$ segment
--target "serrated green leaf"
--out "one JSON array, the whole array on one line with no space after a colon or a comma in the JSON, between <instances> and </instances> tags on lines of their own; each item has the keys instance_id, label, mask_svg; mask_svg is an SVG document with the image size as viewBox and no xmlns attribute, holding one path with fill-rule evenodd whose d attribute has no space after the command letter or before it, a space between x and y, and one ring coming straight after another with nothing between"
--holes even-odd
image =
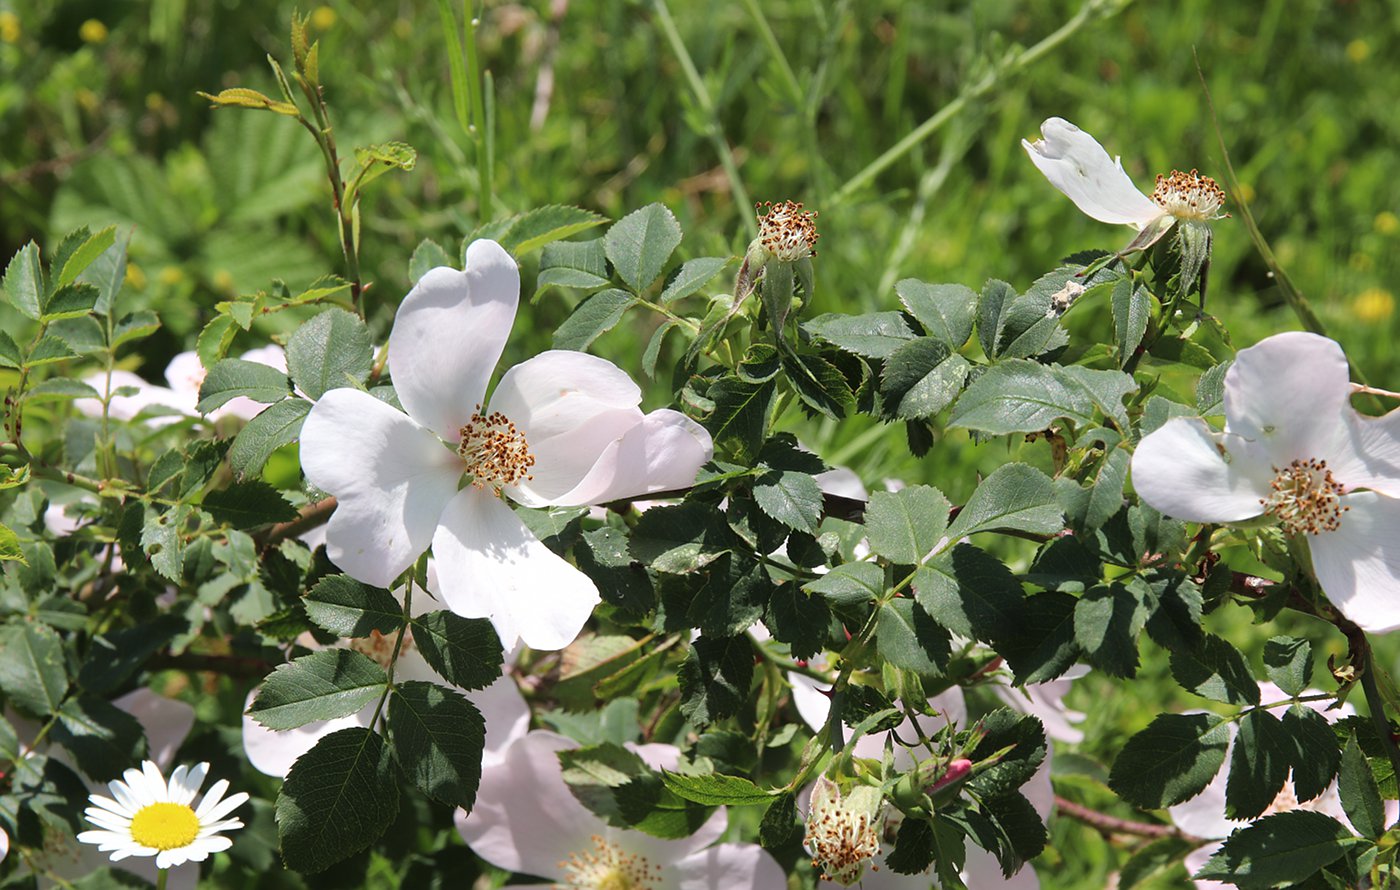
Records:
<instances>
[{"instance_id":1,"label":"serrated green leaf","mask_svg":"<svg viewBox=\"0 0 1400 890\"><path fill-rule=\"evenodd\" d=\"M286 374L272 367L260 363L236 359L223 359L210 368L200 388L200 400L196 408L202 414L207 414L234 398L245 397L259 402L270 403L276 402L292 394L290 381Z\"/></svg>"},{"instance_id":2,"label":"serrated green leaf","mask_svg":"<svg viewBox=\"0 0 1400 890\"><path fill-rule=\"evenodd\" d=\"M225 357L237 332L237 326L232 318L222 314L210 320L201 331L196 342L196 351L202 365L207 368L216 364Z\"/></svg>"},{"instance_id":3,"label":"serrated green leaf","mask_svg":"<svg viewBox=\"0 0 1400 890\"><path fill-rule=\"evenodd\" d=\"M445 249L432 239L425 238L418 244L410 258L409 265L409 279L411 284L415 284L431 269L445 266L452 267L452 259Z\"/></svg>"},{"instance_id":4,"label":"serrated green leaf","mask_svg":"<svg viewBox=\"0 0 1400 890\"><path fill-rule=\"evenodd\" d=\"M1349 739L1342 754L1338 787L1341 804L1349 820L1362 837L1378 839L1386 832L1386 812L1375 777L1353 734Z\"/></svg>"},{"instance_id":5,"label":"serrated green leaf","mask_svg":"<svg viewBox=\"0 0 1400 890\"><path fill-rule=\"evenodd\" d=\"M81 280L93 285L99 289L100 295L94 311L100 315L109 314L119 293L124 286L128 267L127 250L133 229L128 228L119 233L112 244L89 264L80 276Z\"/></svg>"},{"instance_id":6,"label":"serrated green leaf","mask_svg":"<svg viewBox=\"0 0 1400 890\"><path fill-rule=\"evenodd\" d=\"M756 480L753 491L755 501L763 512L787 526L812 534L820 523L823 501L822 492L814 477L806 473L776 470L765 473Z\"/></svg>"},{"instance_id":7,"label":"serrated green leaf","mask_svg":"<svg viewBox=\"0 0 1400 890\"><path fill-rule=\"evenodd\" d=\"M204 499L202 506L218 522L227 524L237 529L246 529L273 523L289 521L296 518L297 510L279 491L264 481L255 479L235 482L224 489L210 492Z\"/></svg>"},{"instance_id":8,"label":"serrated green leaf","mask_svg":"<svg viewBox=\"0 0 1400 890\"><path fill-rule=\"evenodd\" d=\"M1263 659L1268 677L1288 696L1300 696L1311 682L1313 663L1312 643L1308 640L1282 636L1278 636L1267 641L1264 646Z\"/></svg>"},{"instance_id":9,"label":"serrated green leaf","mask_svg":"<svg viewBox=\"0 0 1400 890\"><path fill-rule=\"evenodd\" d=\"M52 285L56 291L74 282L96 259L114 245L116 238L116 226L110 226L90 236L66 259L60 272Z\"/></svg>"},{"instance_id":10,"label":"serrated green leaf","mask_svg":"<svg viewBox=\"0 0 1400 890\"><path fill-rule=\"evenodd\" d=\"M1129 586L1116 584L1094 587L1081 597L1075 609L1075 640L1091 664L1114 676L1130 677L1135 674L1138 663L1137 638L1146 623L1147 611L1144 601Z\"/></svg>"},{"instance_id":11,"label":"serrated green leaf","mask_svg":"<svg viewBox=\"0 0 1400 890\"><path fill-rule=\"evenodd\" d=\"M760 824L759 835L759 842L766 849L777 849L787 845L799 832L801 825L798 821L795 795L790 792L775 798L765 812Z\"/></svg>"},{"instance_id":12,"label":"serrated green leaf","mask_svg":"<svg viewBox=\"0 0 1400 890\"><path fill-rule=\"evenodd\" d=\"M939 675L947 666L951 652L949 632L936 622L923 607L913 600L905 598L896 598L882 605L879 611L876 635L880 655L893 666L925 675Z\"/></svg>"},{"instance_id":13,"label":"serrated green leaf","mask_svg":"<svg viewBox=\"0 0 1400 890\"><path fill-rule=\"evenodd\" d=\"M659 359L661 347L667 334L672 330L679 326L680 322L673 319L668 319L656 328L649 339L642 356L642 370L649 378L656 378L656 367Z\"/></svg>"},{"instance_id":14,"label":"serrated green leaf","mask_svg":"<svg viewBox=\"0 0 1400 890\"><path fill-rule=\"evenodd\" d=\"M0 330L0 367L19 369L23 362L21 349L7 332Z\"/></svg>"},{"instance_id":15,"label":"serrated green leaf","mask_svg":"<svg viewBox=\"0 0 1400 890\"><path fill-rule=\"evenodd\" d=\"M6 525L0 523L0 562L15 561L27 566L27 560L16 533Z\"/></svg>"},{"instance_id":16,"label":"serrated green leaf","mask_svg":"<svg viewBox=\"0 0 1400 890\"><path fill-rule=\"evenodd\" d=\"M915 337L900 312L884 311L855 316L828 313L803 322L802 327L809 332L849 352L868 358L885 359Z\"/></svg>"},{"instance_id":17,"label":"serrated green leaf","mask_svg":"<svg viewBox=\"0 0 1400 890\"><path fill-rule=\"evenodd\" d=\"M718 447L726 451L736 460L745 462L757 455L767 429L768 415L775 391L774 382L751 384L727 376L715 382L708 390L708 397L714 402L714 409L705 424Z\"/></svg>"},{"instance_id":18,"label":"serrated green leaf","mask_svg":"<svg viewBox=\"0 0 1400 890\"><path fill-rule=\"evenodd\" d=\"M1294 810L1267 816L1232 834L1194 877L1228 881L1245 890L1263 890L1283 884L1295 885L1341 857L1351 834L1340 822L1322 813L1304 810Z\"/></svg>"},{"instance_id":19,"label":"serrated green leaf","mask_svg":"<svg viewBox=\"0 0 1400 890\"><path fill-rule=\"evenodd\" d=\"M32 368L77 357L77 353L63 340L59 337L50 334L45 336L38 342L25 359L23 363L25 367Z\"/></svg>"},{"instance_id":20,"label":"serrated green leaf","mask_svg":"<svg viewBox=\"0 0 1400 890\"><path fill-rule=\"evenodd\" d=\"M999 467L982 481L947 530L948 540L957 540L984 531L1019 532L1042 535L1053 535L1063 528L1063 514L1056 496L1054 484L1044 473L1026 464L1008 463Z\"/></svg>"},{"instance_id":21,"label":"serrated green leaf","mask_svg":"<svg viewBox=\"0 0 1400 890\"><path fill-rule=\"evenodd\" d=\"M1082 425L1091 422L1095 405L1083 388L1068 381L1053 367L1022 359L1009 359L992 366L971 382L955 404L948 422L951 427L963 427L1002 436L1016 432L1036 432L1048 429L1055 420L1064 419Z\"/></svg>"},{"instance_id":22,"label":"serrated green leaf","mask_svg":"<svg viewBox=\"0 0 1400 890\"><path fill-rule=\"evenodd\" d=\"M61 638L54 630L45 625L25 621L0 626L0 688L13 704L36 716L44 716L55 713L68 690L69 686Z\"/></svg>"},{"instance_id":23,"label":"serrated green leaf","mask_svg":"<svg viewBox=\"0 0 1400 890\"><path fill-rule=\"evenodd\" d=\"M918 419L930 417L947 407L960 393L971 366L960 354L951 353L942 341L930 336L909 341L895 350L886 360L881 379L881 393L887 412L904 419Z\"/></svg>"},{"instance_id":24,"label":"serrated green leaf","mask_svg":"<svg viewBox=\"0 0 1400 890\"><path fill-rule=\"evenodd\" d=\"M368 637L372 631L387 635L397 631L403 620L403 609L393 595L386 590L361 583L341 573L323 578L301 600L309 619L319 627L328 632L345 638Z\"/></svg>"},{"instance_id":25,"label":"serrated green leaf","mask_svg":"<svg viewBox=\"0 0 1400 890\"><path fill-rule=\"evenodd\" d=\"M913 279L903 279L895 285L896 292L905 307L924 328L928 335L942 342L952 351L958 350L971 336L977 305L977 294L966 286L957 284L934 285Z\"/></svg>"},{"instance_id":26,"label":"serrated green leaf","mask_svg":"<svg viewBox=\"0 0 1400 890\"><path fill-rule=\"evenodd\" d=\"M615 288L598 292L586 298L554 333L553 344L554 349L585 350L597 337L616 326L628 309L637 304L637 299L625 291Z\"/></svg>"},{"instance_id":27,"label":"serrated green leaf","mask_svg":"<svg viewBox=\"0 0 1400 890\"><path fill-rule=\"evenodd\" d=\"M366 655L348 649L334 648L311 653L279 666L265 680L248 713L257 722L273 730L293 729L310 722L348 716L373 701L383 692L387 679L383 669Z\"/></svg>"},{"instance_id":28,"label":"serrated green leaf","mask_svg":"<svg viewBox=\"0 0 1400 890\"><path fill-rule=\"evenodd\" d=\"M1250 672L1248 665L1240 651L1223 638L1213 635L1205 635L1196 648L1173 651L1170 666L1174 678L1186 690L1210 699L1238 705L1258 705L1260 701L1259 689Z\"/></svg>"},{"instance_id":29,"label":"serrated green leaf","mask_svg":"<svg viewBox=\"0 0 1400 890\"><path fill-rule=\"evenodd\" d=\"M1186 855L1196 846L1193 842L1184 838L1168 836L1153 841L1136 850L1122 866L1118 886L1120 890L1132 890L1180 866Z\"/></svg>"},{"instance_id":30,"label":"serrated green leaf","mask_svg":"<svg viewBox=\"0 0 1400 890\"><path fill-rule=\"evenodd\" d=\"M1228 728L1221 717L1213 714L1163 714L1154 719L1148 727L1129 739L1116 758L1110 773L1109 786L1126 801L1150 810L1176 805L1198 794L1211 780L1223 764L1229 739Z\"/></svg>"},{"instance_id":31,"label":"serrated green leaf","mask_svg":"<svg viewBox=\"0 0 1400 890\"><path fill-rule=\"evenodd\" d=\"M578 207L565 205L547 205L526 212L510 219L505 230L497 235L495 240L517 257L531 252L553 242L562 240L606 222L606 217Z\"/></svg>"},{"instance_id":32,"label":"serrated green leaf","mask_svg":"<svg viewBox=\"0 0 1400 890\"><path fill-rule=\"evenodd\" d=\"M606 253L618 275L636 292L640 293L650 286L661 273L667 261L682 239L682 230L670 210L661 204L653 203L629 214L609 228L604 237Z\"/></svg>"},{"instance_id":33,"label":"serrated green leaf","mask_svg":"<svg viewBox=\"0 0 1400 890\"><path fill-rule=\"evenodd\" d=\"M62 286L49 295L44 302L41 312L41 321L48 322L84 316L91 313L101 294L96 287L85 283L74 283Z\"/></svg>"},{"instance_id":34,"label":"serrated green leaf","mask_svg":"<svg viewBox=\"0 0 1400 890\"><path fill-rule=\"evenodd\" d=\"M77 767L93 781L104 782L118 778L123 771L142 761L146 754L146 742L143 727L135 717L102 698L89 694L82 694L66 700L57 712L58 721L54 726L52 734L55 740L73 754Z\"/></svg>"},{"instance_id":35,"label":"serrated green leaf","mask_svg":"<svg viewBox=\"0 0 1400 890\"><path fill-rule=\"evenodd\" d=\"M298 398L289 398L273 404L248 421L235 437L228 453L230 464L238 475L245 478L259 473L272 453L277 449L297 439L304 421L311 408L311 402Z\"/></svg>"},{"instance_id":36,"label":"serrated green leaf","mask_svg":"<svg viewBox=\"0 0 1400 890\"><path fill-rule=\"evenodd\" d=\"M113 332L111 344L114 348L137 339L143 338L152 334L160 328L161 324L155 313L147 310L142 310L124 315L117 323Z\"/></svg>"},{"instance_id":37,"label":"serrated green leaf","mask_svg":"<svg viewBox=\"0 0 1400 890\"><path fill-rule=\"evenodd\" d=\"M1111 303L1119 367L1123 366L1133 357L1145 334L1151 311L1152 297L1145 287L1135 287L1132 277L1124 277L1114 285L1111 295Z\"/></svg>"},{"instance_id":38,"label":"serrated green leaf","mask_svg":"<svg viewBox=\"0 0 1400 890\"><path fill-rule=\"evenodd\" d=\"M306 321L295 331L287 342L286 359L291 379L312 401L318 399L330 389L364 383L371 370L373 358L370 334L363 320L351 313L339 308L331 308Z\"/></svg>"},{"instance_id":39,"label":"serrated green leaf","mask_svg":"<svg viewBox=\"0 0 1400 890\"><path fill-rule=\"evenodd\" d=\"M854 562L836 566L829 572L803 586L804 590L821 595L835 605L842 606L858 605L872 601L885 591L884 570L877 564L866 562Z\"/></svg>"},{"instance_id":40,"label":"serrated green leaf","mask_svg":"<svg viewBox=\"0 0 1400 890\"><path fill-rule=\"evenodd\" d=\"M753 648L747 637L741 636L712 639L702 636L695 640L678 674L681 697L680 709L687 719L701 726L737 713L747 699L753 672Z\"/></svg>"},{"instance_id":41,"label":"serrated green leaf","mask_svg":"<svg viewBox=\"0 0 1400 890\"><path fill-rule=\"evenodd\" d=\"M788 381L806 408L834 419L840 419L855 406L854 395L845 377L836 366L819 355L809 354L799 354L783 348L780 353L783 368L787 375Z\"/></svg>"},{"instance_id":42,"label":"serrated green leaf","mask_svg":"<svg viewBox=\"0 0 1400 890\"><path fill-rule=\"evenodd\" d=\"M168 580L177 582L182 580L186 542L181 531L190 514L189 506L182 505L169 509L165 513L149 515L141 531L140 542L143 552L147 555L156 571Z\"/></svg>"},{"instance_id":43,"label":"serrated green leaf","mask_svg":"<svg viewBox=\"0 0 1400 890\"><path fill-rule=\"evenodd\" d=\"M908 487L896 492L876 492L871 497L865 515L867 537L873 552L897 564L916 565L928 558L943 537L951 505L945 496L935 488L920 485Z\"/></svg>"},{"instance_id":44,"label":"serrated green leaf","mask_svg":"<svg viewBox=\"0 0 1400 890\"><path fill-rule=\"evenodd\" d=\"M30 241L16 253L7 266L3 280L3 289L13 306L25 316L33 320L38 320L46 289L38 245L34 241Z\"/></svg>"},{"instance_id":45,"label":"serrated green leaf","mask_svg":"<svg viewBox=\"0 0 1400 890\"><path fill-rule=\"evenodd\" d=\"M697 775L672 772L662 769L661 779L667 788L682 798L709 806L735 805L742 806L765 804L773 800L774 794L759 787L747 778L716 773Z\"/></svg>"},{"instance_id":46,"label":"serrated green leaf","mask_svg":"<svg viewBox=\"0 0 1400 890\"><path fill-rule=\"evenodd\" d=\"M606 286L609 281L606 256L602 238L579 242L563 241L545 246L540 259L540 270L537 282L537 294L547 286L571 287L589 289Z\"/></svg>"},{"instance_id":47,"label":"serrated green leaf","mask_svg":"<svg viewBox=\"0 0 1400 890\"><path fill-rule=\"evenodd\" d=\"M1323 715L1302 704L1293 704L1283 716L1282 723L1291 747L1292 776L1296 797L1301 801L1312 800L1324 793L1338 772L1341 754L1333 727Z\"/></svg>"},{"instance_id":48,"label":"serrated green leaf","mask_svg":"<svg viewBox=\"0 0 1400 890\"><path fill-rule=\"evenodd\" d=\"M396 818L399 802L398 782L388 749L379 736L366 728L352 727L325 735L293 765L277 797L276 818L283 860L287 867L305 873L317 873L375 842Z\"/></svg>"},{"instance_id":49,"label":"serrated green leaf","mask_svg":"<svg viewBox=\"0 0 1400 890\"><path fill-rule=\"evenodd\" d=\"M1246 820L1259 816L1273 803L1289 775L1291 746L1281 722L1271 713L1263 709L1256 709L1246 713L1237 723L1238 730L1232 747L1226 793L1226 816L1231 819Z\"/></svg>"},{"instance_id":50,"label":"serrated green leaf","mask_svg":"<svg viewBox=\"0 0 1400 890\"><path fill-rule=\"evenodd\" d=\"M687 261L671 276L658 298L660 303L664 305L694 294L711 281L731 262L731 258L702 257Z\"/></svg>"},{"instance_id":51,"label":"serrated green leaf","mask_svg":"<svg viewBox=\"0 0 1400 890\"><path fill-rule=\"evenodd\" d=\"M916 573L913 583L917 600L930 615L936 615L940 623L956 633L996 644L1016 637L1020 629L1021 611L1025 600L1020 583L1003 562L971 544L959 544L925 563Z\"/></svg>"},{"instance_id":52,"label":"serrated green leaf","mask_svg":"<svg viewBox=\"0 0 1400 890\"><path fill-rule=\"evenodd\" d=\"M438 801L470 811L475 801L481 774L481 760L486 739L485 720L475 706L459 693L429 682L411 681L398 684L388 706L388 722L394 758L403 772L419 790Z\"/></svg>"},{"instance_id":53,"label":"serrated green leaf","mask_svg":"<svg viewBox=\"0 0 1400 890\"><path fill-rule=\"evenodd\" d=\"M483 689L500 677L503 660L500 638L487 619L468 619L446 611L434 611L415 617L411 622L414 642L429 666L445 679L464 690Z\"/></svg>"}]
</instances>

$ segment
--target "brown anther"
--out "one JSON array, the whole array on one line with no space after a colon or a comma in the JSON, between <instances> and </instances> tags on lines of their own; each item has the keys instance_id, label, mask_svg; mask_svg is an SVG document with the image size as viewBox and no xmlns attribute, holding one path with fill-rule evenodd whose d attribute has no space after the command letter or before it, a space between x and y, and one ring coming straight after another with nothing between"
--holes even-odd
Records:
<instances>
[{"instance_id":1,"label":"brown anther","mask_svg":"<svg viewBox=\"0 0 1400 890\"><path fill-rule=\"evenodd\" d=\"M1340 526L1342 514L1349 510L1348 506L1341 504L1340 497L1347 492L1346 486L1335 480L1325 460L1310 458L1303 460L1295 460L1282 469L1274 467L1275 477L1270 485L1271 495L1259 500L1265 512L1276 516L1289 535L1311 534L1315 535L1336 530Z\"/></svg>"},{"instance_id":2,"label":"brown anther","mask_svg":"<svg viewBox=\"0 0 1400 890\"><path fill-rule=\"evenodd\" d=\"M489 485L497 489L533 478L529 471L535 464L535 458L530 452L524 434L501 412L482 414L482 406L478 404L469 421L460 429L460 441L457 451L466 463L474 485L480 488Z\"/></svg>"},{"instance_id":3,"label":"brown anther","mask_svg":"<svg viewBox=\"0 0 1400 890\"><path fill-rule=\"evenodd\" d=\"M1169 176L1158 175L1151 199L1160 206L1171 216L1180 219L1211 220L1229 216L1221 211L1227 195L1212 178L1200 174L1193 168L1188 174L1175 169Z\"/></svg>"},{"instance_id":4,"label":"brown anther","mask_svg":"<svg viewBox=\"0 0 1400 890\"><path fill-rule=\"evenodd\" d=\"M816 229L815 220L818 215L816 211L804 212L802 202L784 201L778 202L757 202L755 208L758 212L759 240L765 250L782 261L789 262L816 255L816 243L820 236Z\"/></svg>"}]
</instances>

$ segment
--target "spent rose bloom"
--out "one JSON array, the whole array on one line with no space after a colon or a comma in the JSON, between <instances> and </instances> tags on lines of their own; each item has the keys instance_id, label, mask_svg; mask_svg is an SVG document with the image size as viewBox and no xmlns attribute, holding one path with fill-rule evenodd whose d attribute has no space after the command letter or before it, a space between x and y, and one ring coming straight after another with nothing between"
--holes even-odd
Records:
<instances>
[{"instance_id":1,"label":"spent rose bloom","mask_svg":"<svg viewBox=\"0 0 1400 890\"><path fill-rule=\"evenodd\" d=\"M431 545L448 607L463 617L489 617L507 649L520 639L535 649L560 649L572 641L601 597L587 576L547 549L512 511L505 497L527 507L588 505L687 486L713 451L709 433L680 413L665 409L642 415L638 385L611 362L580 352L551 349L505 371L487 403L487 383L509 335L519 299L519 271L512 257L496 242L478 239L467 248L465 272L441 266L426 273L399 306L390 338L389 369L403 412L363 391L344 387L326 392L307 416L301 435L301 462L309 481L337 497L338 505L327 527L327 554L336 565L358 580L386 588Z\"/></svg>"},{"instance_id":2,"label":"spent rose bloom","mask_svg":"<svg viewBox=\"0 0 1400 890\"><path fill-rule=\"evenodd\" d=\"M1042 138L1036 141L1022 140L1022 144L1033 163L1055 187L1071 199L1082 212L1098 221L1131 226L1141 233L1126 250L1147 248L1178 222L1201 226L1223 216L1224 192L1213 180L1192 170L1188 173L1174 170L1169 176L1159 175L1151 196L1145 195L1136 187L1116 157L1111 157L1093 137L1067 121L1057 117L1045 120L1041 127Z\"/></svg>"},{"instance_id":3,"label":"spent rose bloom","mask_svg":"<svg viewBox=\"0 0 1400 890\"><path fill-rule=\"evenodd\" d=\"M722 806L691 836L670 840L608 825L575 798L563 779L557 752L578 747L574 741L550 732L532 731L509 747L502 763L484 769L475 804L469 815L458 809L455 822L464 840L480 857L505 870L547 878L556 886L592 890L615 888L667 888L671 890L785 890L788 881L776 861L756 844L717 843L727 826L727 814ZM676 768L680 752L670 745L629 746L653 768Z\"/></svg>"},{"instance_id":4,"label":"spent rose bloom","mask_svg":"<svg viewBox=\"0 0 1400 890\"><path fill-rule=\"evenodd\" d=\"M1143 438L1132 459L1132 483L1143 500L1157 510L1179 519L1207 523L1233 523L1270 515L1292 537L1307 543L1315 576L1329 599L1345 616L1370 633L1386 632L1400 627L1400 543L1394 531L1400 527L1400 410L1376 419L1360 415L1351 406L1348 362L1338 343L1312 333L1292 332L1273 336L1239 352L1224 379L1225 431L1217 432L1200 419L1174 418Z\"/></svg>"}]
</instances>

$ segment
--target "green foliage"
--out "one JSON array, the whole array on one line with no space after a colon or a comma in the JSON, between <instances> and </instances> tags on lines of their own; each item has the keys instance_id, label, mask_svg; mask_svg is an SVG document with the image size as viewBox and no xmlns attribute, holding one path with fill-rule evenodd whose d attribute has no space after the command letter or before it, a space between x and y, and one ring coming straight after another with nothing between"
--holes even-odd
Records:
<instances>
[{"instance_id":1,"label":"green foliage","mask_svg":"<svg viewBox=\"0 0 1400 890\"><path fill-rule=\"evenodd\" d=\"M313 721L334 719L352 714L378 697L387 683L385 674L377 664L359 652L339 648L320 651L295 659L269 675L248 711L249 715L267 728L277 730L292 729Z\"/></svg>"}]
</instances>

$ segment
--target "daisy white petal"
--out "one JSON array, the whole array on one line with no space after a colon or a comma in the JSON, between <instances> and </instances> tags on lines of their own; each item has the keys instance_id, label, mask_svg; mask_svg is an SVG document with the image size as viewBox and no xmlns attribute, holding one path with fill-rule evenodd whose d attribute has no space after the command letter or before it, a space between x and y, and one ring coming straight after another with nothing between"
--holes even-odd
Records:
<instances>
[{"instance_id":1,"label":"daisy white petal","mask_svg":"<svg viewBox=\"0 0 1400 890\"><path fill-rule=\"evenodd\" d=\"M215 823L221 821L226 816L248 801L249 795L245 792L241 792L229 796L214 806L210 806L207 799L201 805L197 812L202 824L206 822Z\"/></svg>"},{"instance_id":2,"label":"daisy white petal","mask_svg":"<svg viewBox=\"0 0 1400 890\"><path fill-rule=\"evenodd\" d=\"M462 461L430 431L399 411L368 394L347 387L326 392L307 416L301 434L301 463L309 481L336 496L338 503L327 528L327 552L332 562L358 580L387 588L428 546L443 509L454 493L462 471Z\"/></svg>"},{"instance_id":3,"label":"daisy white petal","mask_svg":"<svg viewBox=\"0 0 1400 890\"><path fill-rule=\"evenodd\" d=\"M587 576L547 549L503 501L490 492L470 486L458 493L445 511L432 543L445 604L460 616L490 618L505 646L513 646L517 637L533 649L560 650L573 641L600 599L596 586Z\"/></svg>"},{"instance_id":4,"label":"daisy white petal","mask_svg":"<svg viewBox=\"0 0 1400 890\"><path fill-rule=\"evenodd\" d=\"M1034 164L1056 188L1069 197L1082 212L1099 221L1112 224L1128 224L1140 229L1163 214L1163 209L1140 191L1123 170L1119 160L1111 157L1093 137L1063 119L1050 117L1041 126L1042 138L1033 142L1023 140L1022 144Z\"/></svg>"},{"instance_id":5,"label":"daisy white petal","mask_svg":"<svg viewBox=\"0 0 1400 890\"><path fill-rule=\"evenodd\" d=\"M213 821L216 817L211 815L212 811L217 807L229 785L228 780L220 779L211 786L205 794L195 812L202 822L206 820Z\"/></svg>"},{"instance_id":6,"label":"daisy white petal","mask_svg":"<svg viewBox=\"0 0 1400 890\"><path fill-rule=\"evenodd\" d=\"M501 354L513 323L519 296L519 269L508 253L497 243L478 239L467 248L465 272L439 266L423 275L399 307L390 338L389 366L397 394L409 416L450 442L483 401L489 377Z\"/></svg>"}]
</instances>

